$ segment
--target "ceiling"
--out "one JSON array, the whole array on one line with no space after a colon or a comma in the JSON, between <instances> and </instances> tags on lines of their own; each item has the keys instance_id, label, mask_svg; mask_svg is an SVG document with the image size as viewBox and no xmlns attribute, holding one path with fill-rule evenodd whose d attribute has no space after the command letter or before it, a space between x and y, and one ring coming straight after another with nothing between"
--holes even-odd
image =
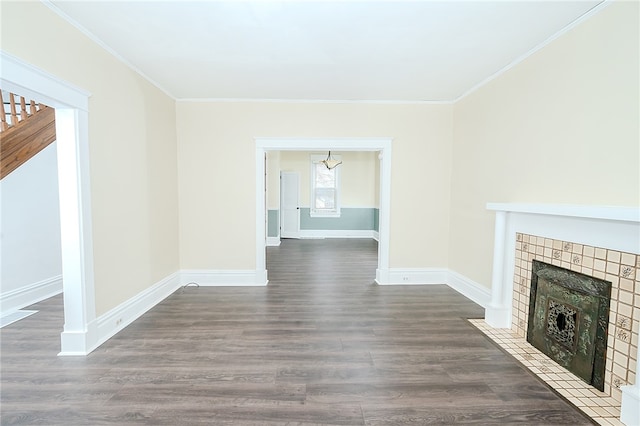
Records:
<instances>
[{"instance_id":1,"label":"ceiling","mask_svg":"<svg viewBox=\"0 0 640 426\"><path fill-rule=\"evenodd\" d=\"M261 1L85 1L50 0L45 3L110 50L160 88L176 99L248 99L398 101L454 101L533 51L599 4L601 0L559 1Z\"/></svg>"}]
</instances>

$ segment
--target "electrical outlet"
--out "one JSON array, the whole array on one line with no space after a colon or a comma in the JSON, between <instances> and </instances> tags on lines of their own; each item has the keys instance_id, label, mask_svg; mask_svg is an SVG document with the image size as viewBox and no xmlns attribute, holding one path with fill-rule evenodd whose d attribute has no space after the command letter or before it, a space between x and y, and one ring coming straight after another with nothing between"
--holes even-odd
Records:
<instances>
[{"instance_id":1,"label":"electrical outlet","mask_svg":"<svg viewBox=\"0 0 640 426\"><path fill-rule=\"evenodd\" d=\"M116 321L116 325L120 325L122 322L122 318L121 318Z\"/></svg>"},{"instance_id":2,"label":"electrical outlet","mask_svg":"<svg viewBox=\"0 0 640 426\"><path fill-rule=\"evenodd\" d=\"M403 277L403 281L409 281L409 277L405 277L407 276Z\"/></svg>"}]
</instances>

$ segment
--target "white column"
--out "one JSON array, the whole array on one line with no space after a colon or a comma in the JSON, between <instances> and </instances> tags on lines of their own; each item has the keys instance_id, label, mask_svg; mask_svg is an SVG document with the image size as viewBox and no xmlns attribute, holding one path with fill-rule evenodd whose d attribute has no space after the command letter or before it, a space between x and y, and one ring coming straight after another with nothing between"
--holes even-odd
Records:
<instances>
[{"instance_id":1,"label":"white column","mask_svg":"<svg viewBox=\"0 0 640 426\"><path fill-rule=\"evenodd\" d=\"M257 146L256 149L256 204L256 258L255 285L267 285L268 281L266 266L266 219L267 221L266 212L267 208L266 201L266 190L265 159L266 149Z\"/></svg>"},{"instance_id":2,"label":"white column","mask_svg":"<svg viewBox=\"0 0 640 426\"><path fill-rule=\"evenodd\" d=\"M88 147L88 112L80 110L56 108L56 123L59 191L64 307L64 329L61 335L61 355L86 355L92 350L97 342L95 319L95 307L93 265L93 253L91 213Z\"/></svg>"},{"instance_id":3,"label":"white column","mask_svg":"<svg viewBox=\"0 0 640 426\"><path fill-rule=\"evenodd\" d=\"M388 146L382 149L378 157L380 162L380 175L379 179L380 187L379 232L379 250L378 254L379 262L376 271L376 282L379 284L390 284L389 271L389 252L390 230L390 214L391 172L391 146L389 143Z\"/></svg>"},{"instance_id":4,"label":"white column","mask_svg":"<svg viewBox=\"0 0 640 426\"><path fill-rule=\"evenodd\" d=\"M509 306L505 304L505 300L508 300L504 294L505 290L509 286L505 286L505 273L504 275L506 252L507 212L503 211L496 211L496 215L494 235L494 251L491 294L491 303L485 310L485 322L495 328L510 328L510 320L509 315L510 311Z\"/></svg>"}]
</instances>

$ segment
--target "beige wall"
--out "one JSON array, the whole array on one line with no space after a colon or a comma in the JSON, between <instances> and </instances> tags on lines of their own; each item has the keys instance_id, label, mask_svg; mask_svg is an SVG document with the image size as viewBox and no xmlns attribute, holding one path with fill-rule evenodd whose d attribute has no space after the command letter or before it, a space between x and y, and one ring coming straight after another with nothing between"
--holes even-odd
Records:
<instances>
[{"instance_id":1,"label":"beige wall","mask_svg":"<svg viewBox=\"0 0 640 426\"><path fill-rule=\"evenodd\" d=\"M255 137L298 137L302 138L361 137L392 137L392 156L390 268L446 267L448 250L449 196L451 165L452 109L450 105L403 105L339 103L178 102L177 110L181 267L185 269L228 269L255 270Z\"/></svg>"},{"instance_id":2,"label":"beige wall","mask_svg":"<svg viewBox=\"0 0 640 426\"><path fill-rule=\"evenodd\" d=\"M609 7L551 43L509 71L455 104L454 115L453 175L452 182L450 266L454 270L488 287L491 281L494 214L485 210L486 202L508 202L638 206L640 194L639 145L639 65L638 2L614 2Z\"/></svg>"},{"instance_id":3,"label":"beige wall","mask_svg":"<svg viewBox=\"0 0 640 426\"><path fill-rule=\"evenodd\" d=\"M377 152L331 152L334 158L339 156L344 164L340 165L341 207L347 208L352 207L377 207L375 191L377 187L376 178L376 165L379 161ZM300 207L310 207L311 199L310 194L311 190L310 175L310 159L312 154L326 157L328 152L290 151L282 151L280 163L282 171L291 171L298 172L300 176Z\"/></svg>"},{"instance_id":4,"label":"beige wall","mask_svg":"<svg viewBox=\"0 0 640 426\"><path fill-rule=\"evenodd\" d=\"M175 102L90 40L39 2L2 2L2 50L91 93L89 105L89 133L95 274L96 314L100 315L139 293L178 269L176 132L175 127Z\"/></svg>"}]
</instances>

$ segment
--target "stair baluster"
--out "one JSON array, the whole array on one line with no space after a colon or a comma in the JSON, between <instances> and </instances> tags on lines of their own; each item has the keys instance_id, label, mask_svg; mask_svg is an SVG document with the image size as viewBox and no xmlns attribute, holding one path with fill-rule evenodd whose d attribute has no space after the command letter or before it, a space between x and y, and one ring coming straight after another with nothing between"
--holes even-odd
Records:
<instances>
[{"instance_id":1,"label":"stair baluster","mask_svg":"<svg viewBox=\"0 0 640 426\"><path fill-rule=\"evenodd\" d=\"M55 110L43 104L39 104L32 100L28 100L21 96L8 92L8 103L5 96L0 90L0 98L3 104L2 119L0 127L0 180L39 152L55 140ZM19 107L15 104L19 101Z\"/></svg>"},{"instance_id":2,"label":"stair baluster","mask_svg":"<svg viewBox=\"0 0 640 426\"><path fill-rule=\"evenodd\" d=\"M25 119L29 116L28 115L26 107L26 101L24 97L22 96L20 96L20 100L21 116L20 120L27 120Z\"/></svg>"},{"instance_id":3,"label":"stair baluster","mask_svg":"<svg viewBox=\"0 0 640 426\"><path fill-rule=\"evenodd\" d=\"M2 108L3 108L0 126L0 132L7 130L9 126L6 119L6 112L4 102L4 94L3 96L1 89L0 92L0 98L2 101Z\"/></svg>"},{"instance_id":4,"label":"stair baluster","mask_svg":"<svg viewBox=\"0 0 640 426\"><path fill-rule=\"evenodd\" d=\"M16 110L15 100L15 96L13 93L9 93L10 104L11 114L11 121L10 126L15 126L18 122L18 118Z\"/></svg>"}]
</instances>

